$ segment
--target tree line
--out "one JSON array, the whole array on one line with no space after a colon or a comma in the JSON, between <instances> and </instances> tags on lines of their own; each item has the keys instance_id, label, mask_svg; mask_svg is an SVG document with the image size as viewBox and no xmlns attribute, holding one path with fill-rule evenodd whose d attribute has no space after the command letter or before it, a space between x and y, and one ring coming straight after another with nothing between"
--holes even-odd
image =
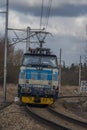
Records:
<instances>
[{"instance_id":1,"label":"tree line","mask_svg":"<svg viewBox=\"0 0 87 130\"><path fill-rule=\"evenodd\" d=\"M62 77L61 75L62 85L77 85L78 87L79 83L79 65L75 65L73 62L70 67L67 67L63 66L62 68L62 72L61 70L62 74L61 73ZM86 80L87 82L87 64L85 63L83 64L81 64L81 80Z\"/></svg>"}]
</instances>

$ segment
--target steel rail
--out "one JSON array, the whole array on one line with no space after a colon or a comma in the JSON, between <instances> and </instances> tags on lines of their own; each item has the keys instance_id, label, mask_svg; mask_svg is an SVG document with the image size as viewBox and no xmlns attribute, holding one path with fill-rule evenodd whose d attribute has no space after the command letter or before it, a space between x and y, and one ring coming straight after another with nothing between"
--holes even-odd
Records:
<instances>
[{"instance_id":1,"label":"steel rail","mask_svg":"<svg viewBox=\"0 0 87 130\"><path fill-rule=\"evenodd\" d=\"M47 109L51 112L53 113L57 116L71 123L73 123L82 127L87 128L87 122L82 122L84 121L78 120L76 119L71 117L59 112L54 110L52 107L48 107Z\"/></svg>"},{"instance_id":2,"label":"steel rail","mask_svg":"<svg viewBox=\"0 0 87 130\"><path fill-rule=\"evenodd\" d=\"M87 96L59 96L58 99L65 98L76 98L83 97L81 98L86 97L87 97Z\"/></svg>"},{"instance_id":3,"label":"steel rail","mask_svg":"<svg viewBox=\"0 0 87 130\"><path fill-rule=\"evenodd\" d=\"M33 118L41 122L41 123L45 123L44 124L49 126L50 127L54 130L71 130L68 128L63 126L49 120L44 118L41 116L40 116L33 111L27 106L26 105L26 109L27 113L31 114L31 116L35 117Z\"/></svg>"}]
</instances>

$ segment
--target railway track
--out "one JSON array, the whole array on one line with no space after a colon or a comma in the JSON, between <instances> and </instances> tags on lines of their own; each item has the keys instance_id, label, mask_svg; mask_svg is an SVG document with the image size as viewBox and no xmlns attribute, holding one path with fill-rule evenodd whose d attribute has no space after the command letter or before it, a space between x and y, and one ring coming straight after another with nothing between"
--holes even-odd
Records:
<instances>
[{"instance_id":1,"label":"railway track","mask_svg":"<svg viewBox=\"0 0 87 130\"><path fill-rule=\"evenodd\" d=\"M82 98L86 97L87 99L87 96L60 96L58 97L59 99L66 98Z\"/></svg>"},{"instance_id":2,"label":"railway track","mask_svg":"<svg viewBox=\"0 0 87 130\"><path fill-rule=\"evenodd\" d=\"M54 114L62 119L63 119L69 122L69 123L73 123L76 127L77 126L81 127L81 130L84 130L82 129L87 130L87 122L79 120L76 119L69 116L63 114L59 112L54 110L52 107L48 107L48 109L47 107L48 111L52 112ZM80 130L80 128L78 129Z\"/></svg>"},{"instance_id":3,"label":"railway track","mask_svg":"<svg viewBox=\"0 0 87 130\"><path fill-rule=\"evenodd\" d=\"M44 108L30 107L27 106L26 108L27 112L28 112L33 115L35 119L37 119L42 122L48 126L50 126L50 127L54 129L52 130L58 130L56 129L61 130L79 130L77 129L82 130L87 130L87 123L85 122L79 121L75 119L73 119L69 117L55 111L51 108L50 107Z\"/></svg>"}]
</instances>

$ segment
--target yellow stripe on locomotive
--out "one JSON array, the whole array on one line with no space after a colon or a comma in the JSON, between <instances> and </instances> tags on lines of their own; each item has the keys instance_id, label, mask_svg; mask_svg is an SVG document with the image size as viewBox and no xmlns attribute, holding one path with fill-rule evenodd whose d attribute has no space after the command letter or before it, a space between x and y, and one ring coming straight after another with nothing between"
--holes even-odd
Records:
<instances>
[{"instance_id":1,"label":"yellow stripe on locomotive","mask_svg":"<svg viewBox=\"0 0 87 130\"><path fill-rule=\"evenodd\" d=\"M54 99L52 98L46 98L42 97L38 99L35 99L35 97L24 97L23 95L22 100L23 103L36 104L53 104L54 103Z\"/></svg>"}]
</instances>

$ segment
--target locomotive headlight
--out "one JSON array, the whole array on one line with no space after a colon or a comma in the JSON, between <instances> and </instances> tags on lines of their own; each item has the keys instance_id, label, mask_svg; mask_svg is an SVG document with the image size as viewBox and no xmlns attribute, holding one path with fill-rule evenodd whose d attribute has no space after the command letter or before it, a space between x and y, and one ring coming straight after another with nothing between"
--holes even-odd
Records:
<instances>
[{"instance_id":1,"label":"locomotive headlight","mask_svg":"<svg viewBox=\"0 0 87 130\"><path fill-rule=\"evenodd\" d=\"M56 92L52 89L50 90L45 90L45 94L48 95L54 95L55 93Z\"/></svg>"},{"instance_id":2,"label":"locomotive headlight","mask_svg":"<svg viewBox=\"0 0 87 130\"><path fill-rule=\"evenodd\" d=\"M24 93L31 93L32 89L31 91L31 88L27 87L21 87L21 92Z\"/></svg>"},{"instance_id":3,"label":"locomotive headlight","mask_svg":"<svg viewBox=\"0 0 87 130\"><path fill-rule=\"evenodd\" d=\"M26 88L22 86L21 88L21 92L24 93Z\"/></svg>"},{"instance_id":4,"label":"locomotive headlight","mask_svg":"<svg viewBox=\"0 0 87 130\"><path fill-rule=\"evenodd\" d=\"M45 90L45 94L49 95L47 94L49 94L49 90Z\"/></svg>"},{"instance_id":5,"label":"locomotive headlight","mask_svg":"<svg viewBox=\"0 0 87 130\"><path fill-rule=\"evenodd\" d=\"M32 89L31 91L31 88L28 88L27 91L27 93L31 93Z\"/></svg>"}]
</instances>

